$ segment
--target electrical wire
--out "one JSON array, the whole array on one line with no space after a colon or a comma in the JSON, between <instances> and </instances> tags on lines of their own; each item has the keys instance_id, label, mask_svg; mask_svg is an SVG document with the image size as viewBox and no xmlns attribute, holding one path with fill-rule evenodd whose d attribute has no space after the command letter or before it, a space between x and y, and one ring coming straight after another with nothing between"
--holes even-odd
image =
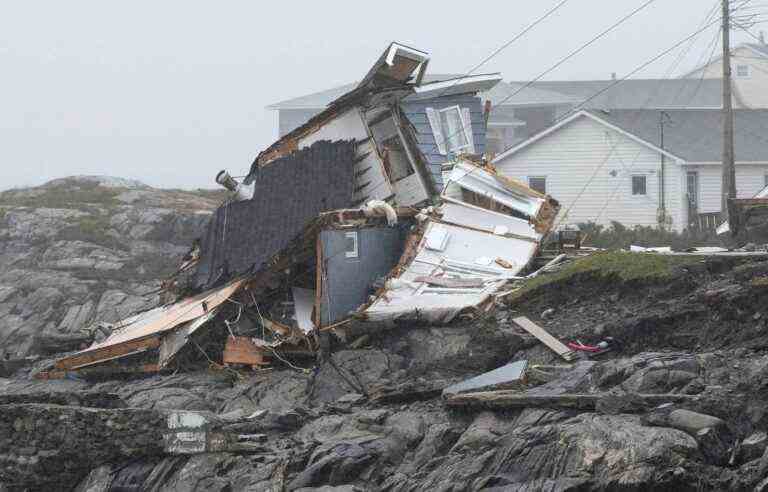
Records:
<instances>
[{"instance_id":1,"label":"electrical wire","mask_svg":"<svg viewBox=\"0 0 768 492\"><path fill-rule=\"evenodd\" d=\"M650 5L657 0L647 0L641 5L622 17L612 25L605 29L559 60L554 64L542 72L533 79L526 83L496 104L494 106L499 106L519 93L557 68L606 35Z\"/></svg>"},{"instance_id":2,"label":"electrical wire","mask_svg":"<svg viewBox=\"0 0 768 492\"><path fill-rule=\"evenodd\" d=\"M557 4L552 7L508 41L498 48L467 72L461 77L455 80L453 84L443 90L437 97L441 96L461 80L468 77L489 61L505 50L515 42L522 37L537 25L553 14L567 3L570 0L560 0Z\"/></svg>"},{"instance_id":3,"label":"electrical wire","mask_svg":"<svg viewBox=\"0 0 768 492\"><path fill-rule=\"evenodd\" d=\"M556 124L564 119L569 117L574 113L584 108L586 104L601 94L621 83L627 80L638 72L642 70L664 56L668 54L684 43L693 38L713 25L721 20L718 18L685 38L679 41L669 48L664 50L640 65L623 77L614 81L610 84L595 93L555 120L553 124Z\"/></svg>"}]
</instances>

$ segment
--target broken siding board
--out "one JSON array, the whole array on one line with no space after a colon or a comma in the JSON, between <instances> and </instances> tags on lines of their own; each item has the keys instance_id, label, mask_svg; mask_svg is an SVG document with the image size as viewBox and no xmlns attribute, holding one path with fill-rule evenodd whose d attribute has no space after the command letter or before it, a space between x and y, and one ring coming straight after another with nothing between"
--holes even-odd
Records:
<instances>
[{"instance_id":1,"label":"broken siding board","mask_svg":"<svg viewBox=\"0 0 768 492\"><path fill-rule=\"evenodd\" d=\"M526 317L522 316L513 319L512 321L543 343L566 361L571 361L576 358L577 354L542 328Z\"/></svg>"}]
</instances>

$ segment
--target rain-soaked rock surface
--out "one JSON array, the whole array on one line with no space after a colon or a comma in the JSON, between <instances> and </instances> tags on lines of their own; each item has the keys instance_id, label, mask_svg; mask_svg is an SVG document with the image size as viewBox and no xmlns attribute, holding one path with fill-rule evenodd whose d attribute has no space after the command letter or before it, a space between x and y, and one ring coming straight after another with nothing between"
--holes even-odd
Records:
<instances>
[{"instance_id":1,"label":"rain-soaked rock surface","mask_svg":"<svg viewBox=\"0 0 768 492\"><path fill-rule=\"evenodd\" d=\"M578 274L529 289L523 295L513 296L482 318L463 319L448 327L409 325L370 334L359 340L329 339L330 352L294 367L279 365L267 370L238 372L215 367L130 378L42 381L29 379L29 369L22 368L0 380L0 460L0 490L53 490L51 477L56 477L58 489L84 491L421 491L764 490L768 484L768 296L768 262L758 259L699 259L677 264L662 278L631 279ZM442 388L517 360L528 360L530 394L605 394L596 406L585 408L533 406L518 408L448 407L439 392ZM177 456L157 449L157 440L137 447L159 415L176 410L197 411L214 418L220 431L258 437L258 444L247 452L208 452ZM81 309L107 313L105 298L117 305L132 302L126 287L140 281L112 280L88 308L89 281L66 271L67 258L48 253L44 273L29 267L27 275L47 278L14 309L35 316L82 293L77 309L56 311L75 326ZM529 317L561 340L595 344L612 336L611 351L568 364L510 321L521 314ZM145 228L129 226L123 217L140 217L145 212L135 211L114 218L114 229L147 238ZM637 395L686 395L687 399L650 406ZM61 460L54 460L48 434L62 438ZM98 257L105 265L123 262L120 251ZM45 473L30 475L28 466L45 464ZM92 414L97 425L84 425L80 416ZM83 251L82 243L67 244L71 252ZM120 191L134 201L139 189ZM81 447L76 463L68 456ZM57 414L71 417L51 420Z\"/></svg>"}]
</instances>

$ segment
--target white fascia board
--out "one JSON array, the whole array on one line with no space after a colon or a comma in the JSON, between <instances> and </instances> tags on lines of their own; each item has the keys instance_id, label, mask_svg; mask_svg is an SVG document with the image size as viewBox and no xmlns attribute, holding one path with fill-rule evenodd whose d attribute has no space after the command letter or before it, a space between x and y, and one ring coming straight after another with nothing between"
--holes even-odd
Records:
<instances>
[{"instance_id":1,"label":"white fascia board","mask_svg":"<svg viewBox=\"0 0 768 492\"><path fill-rule=\"evenodd\" d=\"M491 163L496 163L513 154L525 148L543 138L555 132L580 117L587 117L600 124L634 141L679 163L683 163L685 160L645 140L640 138L629 132L600 118L588 110L580 110L575 114L552 126L498 155Z\"/></svg>"},{"instance_id":2,"label":"white fascia board","mask_svg":"<svg viewBox=\"0 0 768 492\"><path fill-rule=\"evenodd\" d=\"M399 43L393 42L391 44L385 61L389 67L393 65L395 56L402 56L418 62L422 62L429 60L429 56L428 53L408 47Z\"/></svg>"},{"instance_id":3,"label":"white fascia board","mask_svg":"<svg viewBox=\"0 0 768 492\"><path fill-rule=\"evenodd\" d=\"M425 98L434 97L437 95L447 95L482 92L490 89L502 80L502 76L498 73L489 74L461 77L421 85L414 88L414 95L410 98Z\"/></svg>"}]
</instances>

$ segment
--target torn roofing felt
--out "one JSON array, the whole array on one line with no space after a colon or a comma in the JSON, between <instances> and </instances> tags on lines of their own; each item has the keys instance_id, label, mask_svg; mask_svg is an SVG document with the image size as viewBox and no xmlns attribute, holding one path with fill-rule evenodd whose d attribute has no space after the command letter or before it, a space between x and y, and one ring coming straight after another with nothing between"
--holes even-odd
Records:
<instances>
[{"instance_id":1,"label":"torn roofing felt","mask_svg":"<svg viewBox=\"0 0 768 492\"><path fill-rule=\"evenodd\" d=\"M351 141L319 141L308 147L276 160L264 167L252 169L250 176L254 178L254 196L249 200L228 202L220 207L213 216L202 239L200 259L195 280L196 288L208 288L235 275L259 271L265 263L302 232L304 227L321 213L350 206L354 190L355 143Z\"/></svg>"}]
</instances>

